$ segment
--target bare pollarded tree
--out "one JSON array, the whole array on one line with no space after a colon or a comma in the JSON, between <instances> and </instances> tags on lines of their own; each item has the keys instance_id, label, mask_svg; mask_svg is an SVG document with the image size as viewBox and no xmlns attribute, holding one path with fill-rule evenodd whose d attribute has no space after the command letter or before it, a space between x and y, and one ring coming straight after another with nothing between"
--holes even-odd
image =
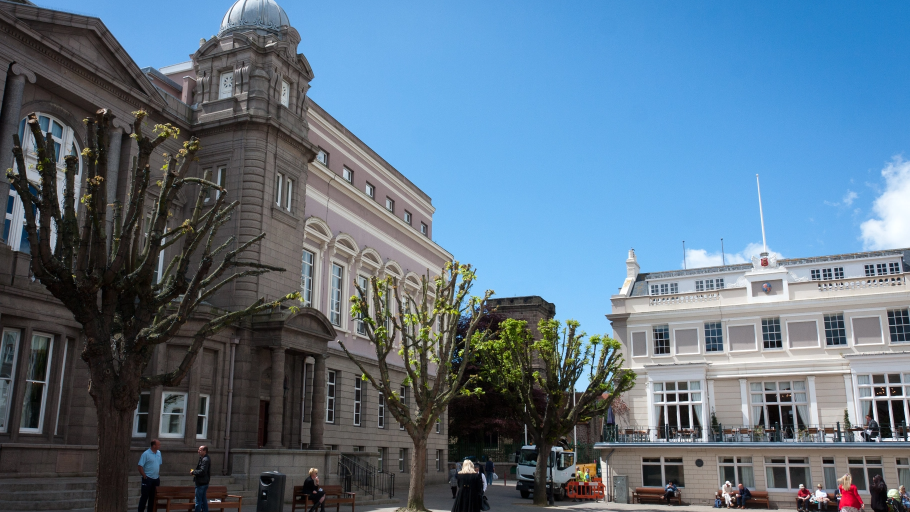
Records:
<instances>
[{"instance_id":1,"label":"bare pollarded tree","mask_svg":"<svg viewBox=\"0 0 910 512\"><path fill-rule=\"evenodd\" d=\"M133 161L126 208L113 204L114 224L110 241L106 232L108 145L112 115L104 108L85 120L88 144L82 153L86 170L86 189L80 200L83 209L81 223L76 211L75 183L79 156L66 155L62 207L57 192L57 172L51 134L43 135L35 114L28 115L27 126L33 137L39 183L30 186L21 142L15 134L13 152L18 171L7 170L11 184L25 203L25 228L32 250L31 269L35 278L74 315L83 328L84 343L81 355L90 370L89 392L96 406L99 442L95 512L121 512L128 507L128 477L135 463L129 460L132 419L142 388L178 385L187 373L205 340L226 326L299 296L296 292L269 302L263 297L242 310L227 312L206 306L205 318L193 322L193 329L181 336L192 341L179 365L162 374L142 376L157 346L175 338L208 298L236 279L284 269L242 260L242 253L262 239L265 233L238 244L232 236L218 246L214 244L219 228L228 221L238 202L225 205L225 189L210 181L208 174L201 178L186 176L200 147L199 140L192 136L175 155L166 155L157 198L150 197L150 156L166 140L177 137L179 130L169 124L155 125L150 135L146 132L144 111L134 112L133 137L138 145L138 155ZM179 192L188 184L198 185L198 195L189 215L177 229L165 230ZM155 276L160 253L173 245L176 254L160 276ZM205 200L213 188L219 190L212 207L206 207ZM152 202L150 219L143 225L146 201Z\"/></svg>"}]
</instances>

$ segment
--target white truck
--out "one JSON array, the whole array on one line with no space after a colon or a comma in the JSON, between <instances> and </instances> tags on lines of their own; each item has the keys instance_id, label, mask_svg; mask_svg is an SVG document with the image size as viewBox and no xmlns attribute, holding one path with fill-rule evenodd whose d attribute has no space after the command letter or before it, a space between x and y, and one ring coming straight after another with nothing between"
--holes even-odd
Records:
<instances>
[{"instance_id":1,"label":"white truck","mask_svg":"<svg viewBox=\"0 0 910 512\"><path fill-rule=\"evenodd\" d=\"M558 445L551 449L546 472L547 483L553 483L554 499L561 500L566 494L566 484L575 478L575 453L571 450L567 450ZM522 447L518 458L516 474L517 483L516 487L522 498L528 498L534 491L534 475L537 463L538 452L534 445L527 445Z\"/></svg>"}]
</instances>

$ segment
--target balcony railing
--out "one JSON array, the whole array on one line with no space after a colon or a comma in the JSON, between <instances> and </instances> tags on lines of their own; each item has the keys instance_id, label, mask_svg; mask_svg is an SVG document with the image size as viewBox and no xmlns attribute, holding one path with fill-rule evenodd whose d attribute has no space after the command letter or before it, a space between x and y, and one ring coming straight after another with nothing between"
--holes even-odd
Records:
<instances>
[{"instance_id":1,"label":"balcony railing","mask_svg":"<svg viewBox=\"0 0 910 512\"><path fill-rule=\"evenodd\" d=\"M857 279L853 279L830 281L817 281L818 290L823 292L832 291L855 290L900 286L906 286L906 278L902 275L891 276L868 277Z\"/></svg>"},{"instance_id":2,"label":"balcony railing","mask_svg":"<svg viewBox=\"0 0 910 512\"><path fill-rule=\"evenodd\" d=\"M674 305L718 301L720 298L720 291L713 291L711 292L700 292L679 294L655 296L651 296L649 302L649 306Z\"/></svg>"},{"instance_id":3,"label":"balcony railing","mask_svg":"<svg viewBox=\"0 0 910 512\"><path fill-rule=\"evenodd\" d=\"M657 427L604 425L601 442L608 443L692 442L733 443L773 442L824 443L883 442L910 441L910 429L905 421L898 425L881 425L877 432L870 432L863 427L845 427L839 423L827 425L806 425L800 426L775 424L767 428L759 426L736 426L720 425L716 427L699 427L687 428L665 425Z\"/></svg>"}]
</instances>

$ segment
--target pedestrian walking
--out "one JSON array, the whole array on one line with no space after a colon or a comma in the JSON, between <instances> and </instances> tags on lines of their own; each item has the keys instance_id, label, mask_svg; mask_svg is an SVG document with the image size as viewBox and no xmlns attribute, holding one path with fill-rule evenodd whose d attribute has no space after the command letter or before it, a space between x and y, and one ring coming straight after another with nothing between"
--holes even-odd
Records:
<instances>
[{"instance_id":1,"label":"pedestrian walking","mask_svg":"<svg viewBox=\"0 0 910 512\"><path fill-rule=\"evenodd\" d=\"M142 478L141 489L138 512L155 512L156 494L156 489L160 484L160 477L159 472L162 461L162 456L160 450L160 443L158 439L153 439L150 444L150 448L143 452L138 463L138 469Z\"/></svg>"},{"instance_id":2,"label":"pedestrian walking","mask_svg":"<svg viewBox=\"0 0 910 512\"><path fill-rule=\"evenodd\" d=\"M874 512L889 512L888 502L888 488L881 475L877 474L873 478L870 488L871 500L871 507Z\"/></svg>"},{"instance_id":3,"label":"pedestrian walking","mask_svg":"<svg viewBox=\"0 0 910 512\"><path fill-rule=\"evenodd\" d=\"M487 485L492 485L493 479L493 475L495 471L495 465L491 457L488 456L486 461L485 466L486 479Z\"/></svg>"},{"instance_id":4,"label":"pedestrian walking","mask_svg":"<svg viewBox=\"0 0 910 512\"><path fill-rule=\"evenodd\" d=\"M857 491L856 486L852 484L852 476L848 473L843 475L839 481L840 484L838 489L841 495L839 503L839 510L842 512L860 512L864 505L862 500Z\"/></svg>"},{"instance_id":5,"label":"pedestrian walking","mask_svg":"<svg viewBox=\"0 0 910 512\"><path fill-rule=\"evenodd\" d=\"M194 512L208 512L207 490L210 482L210 476L211 462L206 445L201 445L197 451L200 457L195 469L191 470L191 474L194 478L195 487L195 507Z\"/></svg>"},{"instance_id":6,"label":"pedestrian walking","mask_svg":"<svg viewBox=\"0 0 910 512\"><path fill-rule=\"evenodd\" d=\"M456 496L457 492L457 475L456 464L452 463L449 470L449 483L451 490L453 500Z\"/></svg>"},{"instance_id":7,"label":"pedestrian walking","mask_svg":"<svg viewBox=\"0 0 910 512\"><path fill-rule=\"evenodd\" d=\"M472 461L468 460L463 462L461 471L457 474L457 494L452 508L452 512L479 512L481 508L483 489L482 475L476 472Z\"/></svg>"}]
</instances>

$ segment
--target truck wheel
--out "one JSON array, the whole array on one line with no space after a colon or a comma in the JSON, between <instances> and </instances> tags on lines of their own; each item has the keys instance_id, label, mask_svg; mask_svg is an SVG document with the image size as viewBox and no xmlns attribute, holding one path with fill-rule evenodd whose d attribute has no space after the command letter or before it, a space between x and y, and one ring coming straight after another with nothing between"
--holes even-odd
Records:
<instances>
[{"instance_id":1,"label":"truck wheel","mask_svg":"<svg viewBox=\"0 0 910 512\"><path fill-rule=\"evenodd\" d=\"M526 499L528 499L530 496L530 492L526 490L521 490L520 492L521 498Z\"/></svg>"},{"instance_id":2,"label":"truck wheel","mask_svg":"<svg viewBox=\"0 0 910 512\"><path fill-rule=\"evenodd\" d=\"M554 495L554 500L557 501L561 501L563 500L565 496L565 492L566 492L564 487L560 486L558 490Z\"/></svg>"}]
</instances>

